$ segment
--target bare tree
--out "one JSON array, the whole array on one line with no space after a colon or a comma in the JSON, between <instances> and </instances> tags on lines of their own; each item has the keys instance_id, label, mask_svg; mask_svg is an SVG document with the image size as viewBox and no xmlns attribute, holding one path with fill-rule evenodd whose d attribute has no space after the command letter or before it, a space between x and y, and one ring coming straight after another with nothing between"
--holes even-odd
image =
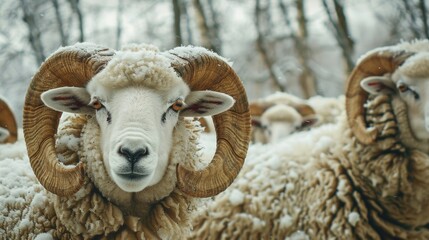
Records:
<instances>
[{"instance_id":1,"label":"bare tree","mask_svg":"<svg viewBox=\"0 0 429 240\"><path fill-rule=\"evenodd\" d=\"M41 33L39 28L36 22L36 19L34 13L37 11L33 11L35 7L29 4L35 4L34 2L30 1L32 3L29 3L24 0L20 0L20 6L23 12L23 20L26 24L28 28L29 34L28 33L29 41L34 52L35 57L38 64L39 66L45 59L45 57L43 45L41 39Z\"/></svg>"},{"instance_id":2,"label":"bare tree","mask_svg":"<svg viewBox=\"0 0 429 240\"><path fill-rule=\"evenodd\" d=\"M188 13L188 9L189 1L187 0L183 0L181 6L181 10L182 14L181 14L185 19L186 38L186 43L191 45L194 43L193 34L193 30L191 24L191 19Z\"/></svg>"},{"instance_id":3,"label":"bare tree","mask_svg":"<svg viewBox=\"0 0 429 240\"><path fill-rule=\"evenodd\" d=\"M122 27L122 22L123 4L123 0L118 0L117 3L117 19L116 36L116 41L115 48L118 49L120 48L121 44Z\"/></svg>"},{"instance_id":4,"label":"bare tree","mask_svg":"<svg viewBox=\"0 0 429 240\"><path fill-rule=\"evenodd\" d=\"M207 0L208 2L209 10L210 16L211 14L212 25L210 28L211 37L212 41L212 45L213 45L215 50L220 54L222 49L222 43L220 35L220 24L218 18L218 14L214 7L213 0Z\"/></svg>"},{"instance_id":5,"label":"bare tree","mask_svg":"<svg viewBox=\"0 0 429 240\"><path fill-rule=\"evenodd\" d=\"M195 8L195 16L200 35L201 45L218 53L220 53L220 46L215 41L219 40L218 31L219 25L216 25L217 29L214 29L216 18L216 13L214 10L213 4L214 3L210 2L208 8L205 8L211 11L206 11L201 1L202 0L193 0L193 4ZM205 13L208 12L209 14Z\"/></svg>"},{"instance_id":6,"label":"bare tree","mask_svg":"<svg viewBox=\"0 0 429 240\"><path fill-rule=\"evenodd\" d=\"M409 25L411 30L416 38L420 38L421 37L417 22L418 21L418 17L416 15L414 8L410 5L410 1L408 0L404 0L401 2L403 2L405 9L405 16L409 18L409 20L408 20L410 24Z\"/></svg>"},{"instance_id":7,"label":"bare tree","mask_svg":"<svg viewBox=\"0 0 429 240\"><path fill-rule=\"evenodd\" d=\"M267 33L267 26L264 30L262 24L263 18L266 22L270 22L269 18L267 17L268 13L268 7L262 7L260 0L256 0L255 9L255 17L256 21L255 22L257 33L256 47L261 56L264 63L269 72L270 79L275 88L281 91L285 91L285 87L277 80L279 79L274 69L274 62L269 55L264 38Z\"/></svg>"},{"instance_id":8,"label":"bare tree","mask_svg":"<svg viewBox=\"0 0 429 240\"><path fill-rule=\"evenodd\" d=\"M58 29L58 31L60 34L61 43L63 46L67 45L67 38L64 31L64 26L60 12L58 1L59 0L51 0L54 7L56 20Z\"/></svg>"},{"instance_id":9,"label":"bare tree","mask_svg":"<svg viewBox=\"0 0 429 240\"><path fill-rule=\"evenodd\" d=\"M344 8L342 4L341 4L339 0L332 0L334 7L335 14L333 13L328 4L327 0L322 0L323 5L328 17L329 21L338 44L342 51L343 58L345 62L345 68L346 74L350 73L354 67L354 63L352 58L354 51L354 42L349 31L348 26L347 19L344 13Z\"/></svg>"},{"instance_id":10,"label":"bare tree","mask_svg":"<svg viewBox=\"0 0 429 240\"><path fill-rule=\"evenodd\" d=\"M182 38L181 25L181 13L180 0L173 0L172 3L173 3L174 21L174 30L175 36L174 34L175 41L175 45L177 46L181 46L183 42Z\"/></svg>"},{"instance_id":11,"label":"bare tree","mask_svg":"<svg viewBox=\"0 0 429 240\"><path fill-rule=\"evenodd\" d=\"M427 11L425 0L419 0L419 7L421 14L423 25L423 30L426 38L429 38L429 30L428 26Z\"/></svg>"},{"instance_id":12,"label":"bare tree","mask_svg":"<svg viewBox=\"0 0 429 240\"><path fill-rule=\"evenodd\" d=\"M74 13L77 15L78 21L79 30L80 34L79 39L80 42L84 42L85 40L84 28L83 15L79 5L79 0L68 0Z\"/></svg>"},{"instance_id":13,"label":"bare tree","mask_svg":"<svg viewBox=\"0 0 429 240\"><path fill-rule=\"evenodd\" d=\"M309 48L307 43L308 41L308 31L304 5L304 0L295 0L295 5L297 12L297 17L298 29L296 35L293 29L289 16L288 8L285 3L281 0L279 0L279 6L284 18L286 25L291 31L290 37L292 38L295 47L298 60L302 68L302 70L298 79L300 84L303 95L305 98L309 98L312 96L317 95L317 91L316 80L313 71L310 66L309 61Z\"/></svg>"}]
</instances>

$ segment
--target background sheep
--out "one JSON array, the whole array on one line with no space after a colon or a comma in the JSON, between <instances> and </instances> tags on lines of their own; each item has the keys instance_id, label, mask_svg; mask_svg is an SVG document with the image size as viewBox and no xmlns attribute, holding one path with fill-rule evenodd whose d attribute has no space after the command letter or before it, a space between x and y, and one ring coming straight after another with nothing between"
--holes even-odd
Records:
<instances>
[{"instance_id":1,"label":"background sheep","mask_svg":"<svg viewBox=\"0 0 429 240\"><path fill-rule=\"evenodd\" d=\"M329 98L318 96L313 97L307 100L302 99L287 93L281 93L280 92L267 96L266 98L257 100L250 103L250 110L252 118L252 142L270 143L278 141L294 132L306 130L324 124L335 123L338 117L344 109L344 97L333 98Z\"/></svg>"},{"instance_id":2,"label":"background sheep","mask_svg":"<svg viewBox=\"0 0 429 240\"><path fill-rule=\"evenodd\" d=\"M429 41L418 41L374 50L361 59L349 78L346 96L346 112L336 125L325 125L311 131L297 134L278 145L264 146L259 145L257 149L251 148L246 163L237 179L229 189L216 197L200 217L195 219L193 239L277 239L429 239L429 191L427 187L429 183L429 128L427 124L429 116L426 112L429 105L428 85ZM368 96L367 91L377 94Z\"/></svg>"},{"instance_id":3,"label":"background sheep","mask_svg":"<svg viewBox=\"0 0 429 240\"><path fill-rule=\"evenodd\" d=\"M16 121L14 115L12 111L6 102L6 101L1 98L0 99L0 143L13 143L17 141L17 134L18 136L17 129L18 129Z\"/></svg>"},{"instance_id":4,"label":"background sheep","mask_svg":"<svg viewBox=\"0 0 429 240\"><path fill-rule=\"evenodd\" d=\"M17 191L11 186L11 179L0 178L3 196L9 199L2 208L0 225L1 235L9 239L26 239L49 235L59 239L158 239L175 239L189 233L192 213L198 205L196 198L213 196L224 190L235 178L243 163L249 141L250 121L245 92L238 77L227 63L217 55L202 48L183 47L160 53L153 46L132 46L117 52L91 44L77 44L59 50L46 60L34 77L27 93L24 111L24 131L30 163L35 175L22 172L26 183ZM237 100L231 109L214 117L218 138L215 156L207 166L202 165L197 144L199 129L183 116L200 116L221 113L233 105L233 99ZM79 114L65 117L58 130L59 113L46 107L43 103L55 109ZM55 147L55 134L57 134L57 147Z\"/></svg>"}]
</instances>

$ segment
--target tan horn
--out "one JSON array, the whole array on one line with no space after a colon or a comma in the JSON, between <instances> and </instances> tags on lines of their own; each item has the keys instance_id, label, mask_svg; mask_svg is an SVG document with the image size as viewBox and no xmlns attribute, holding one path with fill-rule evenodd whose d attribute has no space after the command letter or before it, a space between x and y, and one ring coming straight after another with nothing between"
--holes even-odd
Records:
<instances>
[{"instance_id":1,"label":"tan horn","mask_svg":"<svg viewBox=\"0 0 429 240\"><path fill-rule=\"evenodd\" d=\"M12 111L8 105L4 100L0 99L0 127L4 128L8 130L10 135L9 136L5 141L4 143L15 143L17 140L17 129L18 129L16 120Z\"/></svg>"},{"instance_id":2,"label":"tan horn","mask_svg":"<svg viewBox=\"0 0 429 240\"><path fill-rule=\"evenodd\" d=\"M354 69L349 77L346 89L346 111L349 124L356 138L363 144L370 144L374 142L378 133L376 129L368 129L366 126L364 105L368 97L368 93L361 88L360 81L369 76L380 76L385 74L394 72L405 60L413 54L405 51L395 52L387 50L382 51L376 51L363 58Z\"/></svg>"},{"instance_id":3,"label":"tan horn","mask_svg":"<svg viewBox=\"0 0 429 240\"><path fill-rule=\"evenodd\" d=\"M36 176L42 185L49 191L60 196L69 196L79 190L83 183L84 176L83 165L80 163L75 166L65 166L57 159L55 148L55 135L57 131L59 119L61 114L45 106L41 100L40 95L47 90L64 86L70 86L81 87L85 86L87 82L107 64L114 52L107 48L85 43L59 49L44 62L33 78L27 91L24 108L23 123L24 135L31 165Z\"/></svg>"},{"instance_id":4,"label":"tan horn","mask_svg":"<svg viewBox=\"0 0 429 240\"><path fill-rule=\"evenodd\" d=\"M166 56L172 60L172 66L184 80L192 90L211 90L225 93L233 97L236 101L233 107L224 113L214 116L213 119L217 137L217 148L214 156L210 164L205 169L198 171L190 170L180 165L177 168L178 188L186 194L196 197L208 197L216 195L226 189L233 181L237 176L244 162L246 156L250 138L250 117L247 97L243 86L239 78L234 71L228 64L215 54L196 48L184 47L180 47L166 52Z\"/></svg>"}]
</instances>

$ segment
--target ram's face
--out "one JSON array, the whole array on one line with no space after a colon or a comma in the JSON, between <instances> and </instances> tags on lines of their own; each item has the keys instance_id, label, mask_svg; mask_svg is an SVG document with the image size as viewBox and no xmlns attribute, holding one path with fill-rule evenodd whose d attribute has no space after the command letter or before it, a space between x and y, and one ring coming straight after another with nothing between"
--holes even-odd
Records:
<instances>
[{"instance_id":1,"label":"ram's face","mask_svg":"<svg viewBox=\"0 0 429 240\"><path fill-rule=\"evenodd\" d=\"M173 130L180 116L194 117L209 116L220 113L230 108L234 101L229 95L212 91L190 91L188 87L184 82L180 82L169 88L156 89L138 85L113 89L105 87L96 82L90 82L86 88L63 87L50 90L42 94L42 100L48 107L59 111L95 115L100 128L100 145L106 170L113 181L123 190L129 192L138 192L159 182L163 177L169 162L169 155L172 147L173 135Z\"/></svg>"},{"instance_id":2,"label":"ram's face","mask_svg":"<svg viewBox=\"0 0 429 240\"><path fill-rule=\"evenodd\" d=\"M395 73L383 76L369 77L361 81L361 86L368 92L374 94L390 94L395 97L399 97L407 105L407 114L410 127L416 138L422 140L429 139L429 76L425 77L410 77L404 74L400 71L396 71Z\"/></svg>"},{"instance_id":3,"label":"ram's face","mask_svg":"<svg viewBox=\"0 0 429 240\"><path fill-rule=\"evenodd\" d=\"M185 86L178 86L174 89L161 91L140 87L132 87L111 91L92 91L90 105L94 107L96 119L100 126L101 144L105 165L111 177L123 190L131 192L139 191L160 181L164 174L172 144L173 129L178 120L179 112L184 107L184 100L189 91Z\"/></svg>"},{"instance_id":4,"label":"ram's face","mask_svg":"<svg viewBox=\"0 0 429 240\"><path fill-rule=\"evenodd\" d=\"M407 104L408 118L410 123L410 127L413 132L418 139L429 139L429 76L425 79L415 79L402 75L394 76L393 80L394 79L397 91L402 100Z\"/></svg>"}]
</instances>

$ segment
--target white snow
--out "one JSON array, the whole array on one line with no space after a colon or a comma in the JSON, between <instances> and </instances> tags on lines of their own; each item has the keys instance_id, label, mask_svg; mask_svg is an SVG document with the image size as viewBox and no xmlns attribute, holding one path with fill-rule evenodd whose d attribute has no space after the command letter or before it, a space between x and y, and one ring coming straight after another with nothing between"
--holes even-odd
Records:
<instances>
[{"instance_id":1,"label":"white snow","mask_svg":"<svg viewBox=\"0 0 429 240\"><path fill-rule=\"evenodd\" d=\"M359 213L355 212L351 212L348 216L348 221L352 226L356 226L357 222L359 222L360 218L360 217Z\"/></svg>"},{"instance_id":2,"label":"white snow","mask_svg":"<svg viewBox=\"0 0 429 240\"><path fill-rule=\"evenodd\" d=\"M235 206L242 204L244 201L244 195L240 190L236 189L234 189L231 193L229 197L229 200L232 205Z\"/></svg>"},{"instance_id":3,"label":"white snow","mask_svg":"<svg viewBox=\"0 0 429 240\"><path fill-rule=\"evenodd\" d=\"M54 239L51 234L47 233L40 233L42 234L38 234L34 240L52 240Z\"/></svg>"}]
</instances>

